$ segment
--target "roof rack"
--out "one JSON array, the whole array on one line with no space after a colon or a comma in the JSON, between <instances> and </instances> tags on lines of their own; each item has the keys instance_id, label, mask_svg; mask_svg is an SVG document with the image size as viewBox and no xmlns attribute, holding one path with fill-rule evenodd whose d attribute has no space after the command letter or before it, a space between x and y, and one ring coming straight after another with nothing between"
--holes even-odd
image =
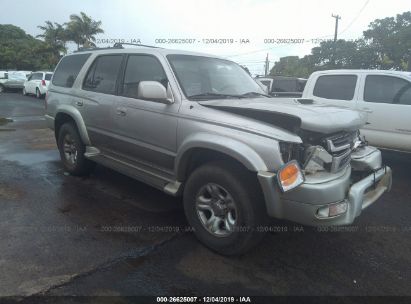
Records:
<instances>
[{"instance_id":1,"label":"roof rack","mask_svg":"<svg viewBox=\"0 0 411 304\"><path fill-rule=\"evenodd\" d=\"M101 48L97 47L89 48L79 48L78 50L74 51L74 53L90 51L106 50L113 49L120 49L124 47L114 45L113 47L109 47Z\"/></svg>"},{"instance_id":2,"label":"roof rack","mask_svg":"<svg viewBox=\"0 0 411 304\"><path fill-rule=\"evenodd\" d=\"M116 43L111 47L107 47L101 48L97 47L87 48L79 48L78 50L74 51L74 53L90 51L108 50L113 49L124 49L124 46L122 45L129 45L142 47L155 48L161 48L159 47L141 44L127 43Z\"/></svg>"},{"instance_id":3,"label":"roof rack","mask_svg":"<svg viewBox=\"0 0 411 304\"><path fill-rule=\"evenodd\" d=\"M113 48L124 48L123 45L128 45L144 47L153 48L161 48L159 47L148 45L143 44L127 43L115 43L113 46Z\"/></svg>"}]
</instances>

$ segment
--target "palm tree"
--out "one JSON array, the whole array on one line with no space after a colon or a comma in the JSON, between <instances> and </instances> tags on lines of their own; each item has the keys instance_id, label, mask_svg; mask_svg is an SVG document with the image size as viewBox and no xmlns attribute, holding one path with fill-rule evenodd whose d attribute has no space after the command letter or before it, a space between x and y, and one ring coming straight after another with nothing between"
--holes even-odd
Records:
<instances>
[{"instance_id":1,"label":"palm tree","mask_svg":"<svg viewBox=\"0 0 411 304\"><path fill-rule=\"evenodd\" d=\"M62 25L56 22L46 21L44 26L38 26L38 28L42 30L44 33L36 36L37 37L43 38L45 42L49 45L51 50L56 54L59 55L67 52L66 44L67 38L66 31Z\"/></svg>"},{"instance_id":2,"label":"palm tree","mask_svg":"<svg viewBox=\"0 0 411 304\"><path fill-rule=\"evenodd\" d=\"M84 47L91 47L95 46L95 42L96 40L95 35L97 34L104 33L104 31L101 27L102 22L93 20L92 18L88 16L82 11L79 16L74 14L70 15L70 22L67 23L67 30L68 36L70 41L74 41L77 45L78 50L81 44Z\"/></svg>"}]
</instances>

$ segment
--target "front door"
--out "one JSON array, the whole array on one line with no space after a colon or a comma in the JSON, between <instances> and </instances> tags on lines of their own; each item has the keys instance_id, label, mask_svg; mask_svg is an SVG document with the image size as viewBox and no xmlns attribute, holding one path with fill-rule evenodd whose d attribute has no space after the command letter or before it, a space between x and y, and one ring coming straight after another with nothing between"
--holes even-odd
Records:
<instances>
[{"instance_id":1,"label":"front door","mask_svg":"<svg viewBox=\"0 0 411 304\"><path fill-rule=\"evenodd\" d=\"M167 89L169 85L167 76L159 59L153 55L143 54L130 54L127 59L124 74L124 78L119 91L119 97L116 110L117 124L116 131L121 142L118 148L120 153L133 163L153 166L172 173L176 152L177 113L179 108L179 103L165 104L150 100L139 99L138 86L141 81L157 81L166 87Z\"/></svg>"}]
</instances>

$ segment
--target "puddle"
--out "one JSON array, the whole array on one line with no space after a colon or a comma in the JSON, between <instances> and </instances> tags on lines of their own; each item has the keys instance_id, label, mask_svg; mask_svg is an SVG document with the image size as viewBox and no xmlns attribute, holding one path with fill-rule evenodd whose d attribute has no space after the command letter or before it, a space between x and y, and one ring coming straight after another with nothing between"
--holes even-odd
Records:
<instances>
[{"instance_id":1,"label":"puddle","mask_svg":"<svg viewBox=\"0 0 411 304\"><path fill-rule=\"evenodd\" d=\"M59 152L56 150L52 150L50 151L41 151L21 153L4 154L2 155L2 159L9 161L15 161L21 164L22 165L26 165L28 166L43 162L56 161L60 160Z\"/></svg>"}]
</instances>

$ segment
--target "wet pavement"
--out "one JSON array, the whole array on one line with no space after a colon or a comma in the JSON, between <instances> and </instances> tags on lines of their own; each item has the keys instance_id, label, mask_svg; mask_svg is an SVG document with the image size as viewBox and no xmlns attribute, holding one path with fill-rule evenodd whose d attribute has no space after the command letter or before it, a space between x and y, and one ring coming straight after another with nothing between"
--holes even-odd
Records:
<instances>
[{"instance_id":1,"label":"wet pavement","mask_svg":"<svg viewBox=\"0 0 411 304\"><path fill-rule=\"evenodd\" d=\"M0 296L13 295L120 295L321 295L411 295L411 157L396 153L384 153L384 161L393 168L394 179L392 191L363 213L352 226L324 231L283 222L272 222L272 231L257 249L242 257L222 257L210 251L197 242L193 235L187 231L180 199L167 196L161 192L108 169L98 166L89 178L70 177L61 167L53 133L44 126L44 101L14 93L2 93L0 100Z\"/></svg>"}]
</instances>

